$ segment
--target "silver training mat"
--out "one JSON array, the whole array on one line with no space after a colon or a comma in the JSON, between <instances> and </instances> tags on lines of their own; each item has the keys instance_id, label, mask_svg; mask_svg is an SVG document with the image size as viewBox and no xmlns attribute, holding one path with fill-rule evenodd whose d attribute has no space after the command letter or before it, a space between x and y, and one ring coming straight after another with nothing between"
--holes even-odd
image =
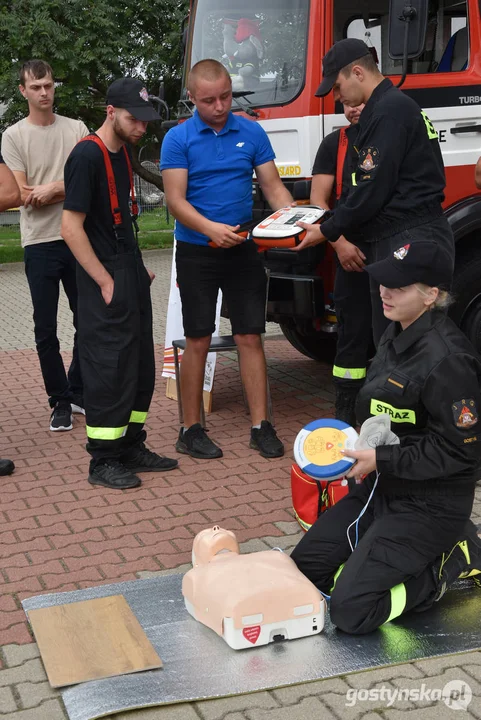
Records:
<instances>
[{"instance_id":1,"label":"silver training mat","mask_svg":"<svg viewBox=\"0 0 481 720\"><path fill-rule=\"evenodd\" d=\"M353 672L430 657L481 649L481 590L464 584L451 589L433 609L423 613L411 613L366 636L349 636L335 629L327 618L325 629L320 635L239 651L231 650L221 637L192 619L185 609L181 589L182 574L165 576L101 586L73 592L50 594L28 598L22 602L26 614L33 609L120 594L124 596L165 665L162 669L88 682L64 689L62 696L70 720L91 720L124 711L158 705L236 695L331 677Z\"/></svg>"}]
</instances>

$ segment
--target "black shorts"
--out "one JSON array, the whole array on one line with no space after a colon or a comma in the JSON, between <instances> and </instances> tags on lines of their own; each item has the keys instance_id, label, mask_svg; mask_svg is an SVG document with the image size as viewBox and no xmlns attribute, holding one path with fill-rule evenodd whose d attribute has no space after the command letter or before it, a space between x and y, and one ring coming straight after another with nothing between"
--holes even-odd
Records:
<instances>
[{"instance_id":1,"label":"black shorts","mask_svg":"<svg viewBox=\"0 0 481 720\"><path fill-rule=\"evenodd\" d=\"M177 278L182 304L183 323L185 336L194 338L208 336L214 332L217 297L220 288L228 309L233 334L260 334L265 332L266 276L262 261L253 242L249 241L228 249L214 248L178 241L176 252L176 266Z\"/></svg>"}]
</instances>

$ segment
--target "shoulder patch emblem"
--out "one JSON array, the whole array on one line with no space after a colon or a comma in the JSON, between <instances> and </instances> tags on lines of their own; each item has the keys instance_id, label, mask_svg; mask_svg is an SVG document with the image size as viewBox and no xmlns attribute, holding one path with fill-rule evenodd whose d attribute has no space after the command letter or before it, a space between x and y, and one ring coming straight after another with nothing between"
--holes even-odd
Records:
<instances>
[{"instance_id":1,"label":"shoulder patch emblem","mask_svg":"<svg viewBox=\"0 0 481 720\"><path fill-rule=\"evenodd\" d=\"M402 260L405 258L408 253L410 247L410 243L406 245L401 247L394 251L393 256L398 260Z\"/></svg>"},{"instance_id":2,"label":"shoulder patch emblem","mask_svg":"<svg viewBox=\"0 0 481 720\"><path fill-rule=\"evenodd\" d=\"M456 427L463 428L470 428L478 422L479 417L475 402L471 399L462 399L462 400L455 402L452 406L454 421Z\"/></svg>"},{"instance_id":3,"label":"shoulder patch emblem","mask_svg":"<svg viewBox=\"0 0 481 720\"><path fill-rule=\"evenodd\" d=\"M359 156L359 162L358 167L365 172L370 172L376 168L379 164L379 152L377 148L373 146L361 149Z\"/></svg>"}]
</instances>

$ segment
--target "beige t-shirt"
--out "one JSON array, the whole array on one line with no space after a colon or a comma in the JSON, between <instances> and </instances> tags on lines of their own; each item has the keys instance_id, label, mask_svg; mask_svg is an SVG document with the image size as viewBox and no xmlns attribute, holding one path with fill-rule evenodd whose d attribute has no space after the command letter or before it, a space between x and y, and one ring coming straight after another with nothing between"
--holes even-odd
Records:
<instances>
[{"instance_id":1,"label":"beige t-shirt","mask_svg":"<svg viewBox=\"0 0 481 720\"><path fill-rule=\"evenodd\" d=\"M25 118L10 127L2 135L1 152L5 162L12 171L25 172L28 185L39 185L57 181L63 181L65 163L72 149L81 138L90 133L83 122L55 114L55 122L48 126L40 126L32 124ZM60 230L63 206L63 201L38 208L20 206L20 226L22 246L54 241L61 238Z\"/></svg>"}]
</instances>

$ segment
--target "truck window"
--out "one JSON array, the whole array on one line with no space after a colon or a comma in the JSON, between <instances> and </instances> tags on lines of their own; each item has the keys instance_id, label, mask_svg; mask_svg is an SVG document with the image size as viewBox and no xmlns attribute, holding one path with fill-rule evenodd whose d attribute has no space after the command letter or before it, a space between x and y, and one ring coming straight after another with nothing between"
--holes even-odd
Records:
<instances>
[{"instance_id":1,"label":"truck window","mask_svg":"<svg viewBox=\"0 0 481 720\"><path fill-rule=\"evenodd\" d=\"M469 63L469 38L466 0L433 0L430 4L425 48L423 54L418 58L409 62L408 74L459 72L465 70ZM359 12L353 16L351 3L334 2L334 39L338 40L344 37L354 37L362 39L375 48L381 72L386 75L400 75L402 71L402 62L389 59L387 47L389 0L365 0L364 5L366 9L362 18Z\"/></svg>"},{"instance_id":2,"label":"truck window","mask_svg":"<svg viewBox=\"0 0 481 720\"><path fill-rule=\"evenodd\" d=\"M253 105L284 105L294 99L302 89L304 83L309 12L309 0L197 0L193 9L193 33L190 55L187 59L187 69L203 58L214 58L225 64L232 78L234 91L247 93L237 101L237 106L245 107L246 103Z\"/></svg>"}]
</instances>

